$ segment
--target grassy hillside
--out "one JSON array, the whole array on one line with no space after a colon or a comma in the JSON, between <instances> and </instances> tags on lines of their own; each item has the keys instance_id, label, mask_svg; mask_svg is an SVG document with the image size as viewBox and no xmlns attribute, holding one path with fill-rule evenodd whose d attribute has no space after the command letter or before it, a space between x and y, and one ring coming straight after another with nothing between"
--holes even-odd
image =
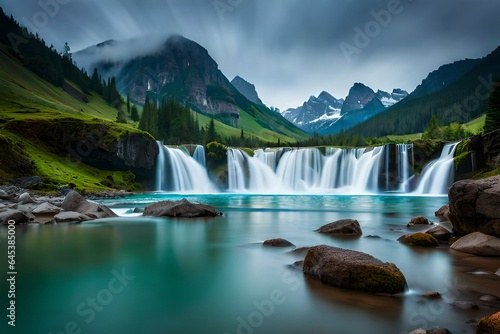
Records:
<instances>
[{"instance_id":1,"label":"grassy hillside","mask_svg":"<svg viewBox=\"0 0 500 334\"><path fill-rule=\"evenodd\" d=\"M140 131L131 126L115 123L117 110L109 106L101 97L94 93L85 95L72 82L67 82L65 86L72 94L45 81L26 68L10 51L8 47L0 46L0 141L4 155L0 160L0 181L27 175L39 175L43 181L41 188L54 189L63 185L71 185L81 190L96 191L117 187L121 188L134 187L134 175L126 171L106 171L97 169L87 165L67 154L62 154L43 142L31 136L30 132L35 130L33 125L38 121L42 124L55 124L63 119L80 121L90 126L105 126L110 136L117 136L126 132L132 133ZM12 124L16 124L19 131L12 131ZM53 130L47 128L47 136ZM83 96L88 102L81 101Z\"/></svg>"}]
</instances>

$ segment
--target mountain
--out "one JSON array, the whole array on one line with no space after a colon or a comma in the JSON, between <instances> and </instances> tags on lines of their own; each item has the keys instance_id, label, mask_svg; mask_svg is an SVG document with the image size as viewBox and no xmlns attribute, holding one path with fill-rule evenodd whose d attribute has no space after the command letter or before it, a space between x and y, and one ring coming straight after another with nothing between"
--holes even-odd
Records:
<instances>
[{"instance_id":1,"label":"mountain","mask_svg":"<svg viewBox=\"0 0 500 334\"><path fill-rule=\"evenodd\" d=\"M447 125L453 122L464 123L471 121L485 112L489 94L492 90L493 80L500 76L500 46L486 57L478 59L468 59L441 66L437 70L430 73L414 91L399 103L389 108L380 114L349 130L352 135L368 137L379 137L389 135L400 135L424 132L432 115L436 115L440 121L440 125Z\"/></svg>"},{"instance_id":2,"label":"mountain","mask_svg":"<svg viewBox=\"0 0 500 334\"><path fill-rule=\"evenodd\" d=\"M259 97L257 92L255 86L239 76L236 76L231 82L232 85L244 96L250 101L256 104L264 104Z\"/></svg>"},{"instance_id":3,"label":"mountain","mask_svg":"<svg viewBox=\"0 0 500 334\"><path fill-rule=\"evenodd\" d=\"M207 50L197 43L179 35L174 35L160 43L156 43L156 50L150 46L141 52L135 51L130 59L124 59L116 56L117 50L121 52L131 45L136 45L136 40L106 42L86 49L75 55L75 59L85 59L91 68L95 66L99 71L116 77L118 90L125 96L128 92L132 101L144 104L147 96L152 100L174 99L178 102L189 107L197 113L208 116L234 127L266 134L266 139L274 138L299 139L307 137L306 134L278 114L269 110L266 106L250 101L234 87L218 68L218 64L212 59ZM92 61L87 60L93 57Z\"/></svg>"},{"instance_id":4,"label":"mountain","mask_svg":"<svg viewBox=\"0 0 500 334\"><path fill-rule=\"evenodd\" d=\"M409 94L405 91L400 89L394 89L392 93L379 90L375 93L371 88L361 83L355 83L351 88L348 95L345 100L335 98L327 92L323 92L317 97L313 96L300 107L286 110L281 113L284 117L305 131L311 133L316 132L320 134L326 134L337 133L350 128L369 119L405 98Z\"/></svg>"},{"instance_id":5,"label":"mountain","mask_svg":"<svg viewBox=\"0 0 500 334\"><path fill-rule=\"evenodd\" d=\"M327 92L323 91L317 96L319 97L312 96L300 107L292 109L288 109L282 112L283 117L299 127L303 130L310 133L316 132L320 129L327 127L334 123L341 117L340 113L344 100L342 99L337 99Z\"/></svg>"}]
</instances>

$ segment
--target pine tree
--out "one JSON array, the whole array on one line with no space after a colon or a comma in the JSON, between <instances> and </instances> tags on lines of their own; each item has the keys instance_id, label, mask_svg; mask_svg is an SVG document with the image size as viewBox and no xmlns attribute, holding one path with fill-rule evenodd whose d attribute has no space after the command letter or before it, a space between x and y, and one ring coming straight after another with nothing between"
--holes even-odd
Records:
<instances>
[{"instance_id":1,"label":"pine tree","mask_svg":"<svg viewBox=\"0 0 500 334\"><path fill-rule=\"evenodd\" d=\"M140 120L137 107L134 104L131 109L131 120L134 122L138 122Z\"/></svg>"},{"instance_id":2,"label":"pine tree","mask_svg":"<svg viewBox=\"0 0 500 334\"><path fill-rule=\"evenodd\" d=\"M486 133L499 129L500 129L500 82L496 81L494 87L494 89L490 96L486 112L486 118L485 122L484 131Z\"/></svg>"},{"instance_id":3,"label":"pine tree","mask_svg":"<svg viewBox=\"0 0 500 334\"><path fill-rule=\"evenodd\" d=\"M211 119L206 131L206 142L209 143L215 141L217 141L218 137L217 133L215 129L215 123L213 118Z\"/></svg>"}]
</instances>

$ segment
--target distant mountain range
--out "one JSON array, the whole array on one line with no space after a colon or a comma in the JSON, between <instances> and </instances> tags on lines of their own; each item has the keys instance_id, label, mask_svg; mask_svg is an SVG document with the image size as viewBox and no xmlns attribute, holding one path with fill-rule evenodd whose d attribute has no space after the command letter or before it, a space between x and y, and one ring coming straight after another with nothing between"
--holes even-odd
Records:
<instances>
[{"instance_id":1,"label":"distant mountain range","mask_svg":"<svg viewBox=\"0 0 500 334\"><path fill-rule=\"evenodd\" d=\"M416 89L403 100L368 120L355 126L349 130L351 135L360 135L366 137L379 137L389 135L397 135L419 133L424 131L432 115L437 116L440 121L440 125L447 125L453 122L466 123L481 115L486 111L489 95L493 89L493 80L500 78L500 46L498 48L482 59L467 59L444 65L429 74Z\"/></svg>"},{"instance_id":2,"label":"distant mountain range","mask_svg":"<svg viewBox=\"0 0 500 334\"><path fill-rule=\"evenodd\" d=\"M399 102L407 96L409 92L399 89L394 89L392 93L379 90L375 93L371 88L361 83L355 83L349 92L348 96L344 99L337 99L330 94L324 91L317 97L313 96L301 106L297 108L287 109L281 113L285 118L303 130L310 133L316 132L320 134L327 134L336 133L350 128L384 111L389 107Z\"/></svg>"},{"instance_id":3,"label":"distant mountain range","mask_svg":"<svg viewBox=\"0 0 500 334\"><path fill-rule=\"evenodd\" d=\"M237 76L230 82L220 71L217 64L202 46L181 36L173 36L157 45L156 49L146 48L142 54L138 52L129 60L118 58L111 50L122 50L126 45L136 43L131 41L108 41L74 54L76 61L89 64L88 71L95 66L106 75L114 75L117 79L117 87L122 94L130 93L132 101L144 103L146 96L155 99L173 98L202 114L208 115L234 127L243 127L240 121L245 113L262 127L294 138L304 138L304 133L333 134L345 131L364 137L378 137L390 134L403 134L423 132L432 114L441 118L441 124L445 125L454 121L464 123L484 113L487 98L474 98L476 90L482 83L500 75L498 49L483 59L467 59L444 65L429 74L411 94L396 87L391 93L380 90L375 91L362 83L355 83L345 98L337 98L324 90L317 96L312 96L300 106L277 113L272 111L263 104L254 85ZM102 56L114 54L114 60Z\"/></svg>"}]
</instances>

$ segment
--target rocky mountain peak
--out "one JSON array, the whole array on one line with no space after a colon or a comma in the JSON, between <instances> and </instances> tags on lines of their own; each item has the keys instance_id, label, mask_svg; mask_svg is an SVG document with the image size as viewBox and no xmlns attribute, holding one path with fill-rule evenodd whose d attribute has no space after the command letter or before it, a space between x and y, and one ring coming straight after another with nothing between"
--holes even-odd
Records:
<instances>
[{"instance_id":1,"label":"rocky mountain peak","mask_svg":"<svg viewBox=\"0 0 500 334\"><path fill-rule=\"evenodd\" d=\"M257 104L263 104L263 103L259 97L257 92L255 86L239 76L236 76L231 82L232 85L244 96L249 100Z\"/></svg>"}]
</instances>

